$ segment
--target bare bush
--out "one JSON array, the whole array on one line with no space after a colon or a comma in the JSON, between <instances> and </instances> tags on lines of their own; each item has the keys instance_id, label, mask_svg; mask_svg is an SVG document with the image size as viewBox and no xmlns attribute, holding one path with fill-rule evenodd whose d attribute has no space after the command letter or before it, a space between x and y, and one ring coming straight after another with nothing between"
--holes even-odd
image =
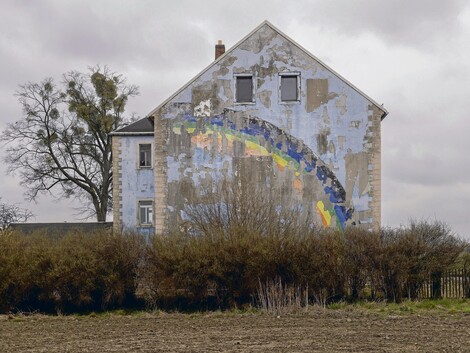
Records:
<instances>
[{"instance_id":1,"label":"bare bush","mask_svg":"<svg viewBox=\"0 0 470 353\"><path fill-rule=\"evenodd\" d=\"M32 212L27 209L22 208L15 204L9 204L2 202L0 197L0 234L8 229L12 223L21 223L26 222L34 216Z\"/></svg>"},{"instance_id":2,"label":"bare bush","mask_svg":"<svg viewBox=\"0 0 470 353\"><path fill-rule=\"evenodd\" d=\"M380 233L369 231L356 227L349 227L344 231L345 245L345 251L344 268L350 300L354 301L360 299L374 298L377 294L377 285L380 281L381 242ZM367 286L372 289L369 293L364 293Z\"/></svg>"},{"instance_id":3,"label":"bare bush","mask_svg":"<svg viewBox=\"0 0 470 353\"><path fill-rule=\"evenodd\" d=\"M458 257L460 266L468 266L468 254L461 253L467 245L453 235L448 226L438 222L411 222L409 226L396 229L383 229L379 234L352 227L344 231L318 230L308 224L300 213L289 211L291 219L287 222L281 221L286 215L268 204L267 208L275 211L261 214L267 217L265 226L250 227L261 219L254 211L242 216L233 215L226 228L222 227L228 219L219 220L205 228L198 223L186 232L178 231L146 241L143 237L135 234L112 234L103 231L92 234L76 232L52 238L42 234L27 236L11 231L0 236L0 311L19 310L33 310L70 312L138 306L144 301L148 307L185 310L224 309L250 305L254 300L263 310L276 314L304 311L309 302L324 306L334 301L383 298L390 301L399 301L406 297L416 298L423 282L455 265ZM263 205L252 202L253 210L262 209Z\"/></svg>"},{"instance_id":4,"label":"bare bush","mask_svg":"<svg viewBox=\"0 0 470 353\"><path fill-rule=\"evenodd\" d=\"M298 313L308 310L309 297L308 296L308 287L302 290L300 286L290 285L283 284L282 280L279 277L273 280L267 280L264 284L259 280L257 289L256 302L262 311L275 315L280 315Z\"/></svg>"},{"instance_id":5,"label":"bare bush","mask_svg":"<svg viewBox=\"0 0 470 353\"><path fill-rule=\"evenodd\" d=\"M292 205L280 207L270 198L269 193L260 193L256 186L248 184L243 188L236 182L224 183L207 191L190 206L186 207L184 231L174 229L172 233L156 239L149 254L144 287L152 306L177 301L201 308L213 305L220 308L232 307L249 303L253 296L261 296L259 278L264 278L269 283L280 282L289 288L295 285L308 289L308 296L310 300L323 306L333 301L383 298L399 302L404 297L415 298L424 281L450 265L462 249L461 242L452 234L447 226L441 223L411 222L409 226L396 229L383 229L380 233L366 231L358 227L347 228L344 232L318 228L313 225L311 217Z\"/></svg>"},{"instance_id":6,"label":"bare bush","mask_svg":"<svg viewBox=\"0 0 470 353\"><path fill-rule=\"evenodd\" d=\"M301 280L301 285L308 285L309 292L315 302L323 306L330 302L345 297L346 293L344 262L345 256L345 244L343 234L338 231L322 230L324 231L311 232L304 235L301 239L298 250L299 254L295 261L299 269L298 273Z\"/></svg>"},{"instance_id":7,"label":"bare bush","mask_svg":"<svg viewBox=\"0 0 470 353\"><path fill-rule=\"evenodd\" d=\"M409 226L396 229L386 229L381 232L382 248L381 268L383 289L386 299L400 302L404 296L413 299L418 297L418 293L423 283L433 275L441 273L454 263L464 248L464 243L454 235L447 224L441 222L411 221Z\"/></svg>"},{"instance_id":8,"label":"bare bush","mask_svg":"<svg viewBox=\"0 0 470 353\"><path fill-rule=\"evenodd\" d=\"M90 234L75 232L55 238L39 233L27 236L15 231L0 237L0 273L0 310L5 311L14 310L37 309L45 311L68 312L88 310L100 310L122 306L134 306L138 304L135 295L137 269L141 262L141 253L145 243L141 237L130 235L113 235L105 232Z\"/></svg>"},{"instance_id":9,"label":"bare bush","mask_svg":"<svg viewBox=\"0 0 470 353\"><path fill-rule=\"evenodd\" d=\"M252 184L242 189L236 182L229 182L207 191L190 206L185 209L185 232L175 228L170 234L154 238L153 249L149 252L147 267L142 278L140 295L147 298L150 306L155 306L159 302L175 301L184 294L186 302L204 306L212 304L218 307L230 307L250 302L256 291L258 278L271 278L280 277L287 283L292 283L297 276L296 258L301 234L313 231L308 216L296 207L277 207L268 196L260 193Z\"/></svg>"},{"instance_id":10,"label":"bare bush","mask_svg":"<svg viewBox=\"0 0 470 353\"><path fill-rule=\"evenodd\" d=\"M236 180L232 181L224 180L210 188L206 188L201 196L185 207L186 223L186 229L195 234L203 234L207 236L215 236L219 235L230 236L244 231L264 235L279 235L289 233L301 234L314 226L311 220L311 215L307 212L303 212L300 205L294 203L280 206L272 198L272 194L268 192L262 192L257 185L248 183L243 185Z\"/></svg>"}]
</instances>

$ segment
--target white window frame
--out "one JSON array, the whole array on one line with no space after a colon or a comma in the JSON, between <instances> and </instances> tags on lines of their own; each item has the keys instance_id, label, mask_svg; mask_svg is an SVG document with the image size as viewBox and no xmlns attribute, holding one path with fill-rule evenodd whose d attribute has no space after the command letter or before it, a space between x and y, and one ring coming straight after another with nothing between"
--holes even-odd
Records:
<instances>
[{"instance_id":1,"label":"white window frame","mask_svg":"<svg viewBox=\"0 0 470 353\"><path fill-rule=\"evenodd\" d=\"M153 218L154 216L154 204L153 200L149 199L142 199L137 201L137 217L138 225L142 227L149 227L153 226L154 222ZM142 214L142 209L146 210L145 215L145 219L143 219Z\"/></svg>"},{"instance_id":2,"label":"white window frame","mask_svg":"<svg viewBox=\"0 0 470 353\"><path fill-rule=\"evenodd\" d=\"M278 91L279 103L282 104L291 104L300 103L301 99L301 77L300 72L281 72L283 73L279 73L278 87ZM297 95L296 93L297 99L295 100L282 100L282 78L287 76L288 77L296 77L297 79Z\"/></svg>"},{"instance_id":3,"label":"white window frame","mask_svg":"<svg viewBox=\"0 0 470 353\"><path fill-rule=\"evenodd\" d=\"M246 105L255 104L256 83L255 75L254 75L250 73L245 73L241 74L234 74L234 103L238 105ZM252 100L250 101L237 101L237 80L239 77L244 78L251 77L252 81Z\"/></svg>"},{"instance_id":4,"label":"white window frame","mask_svg":"<svg viewBox=\"0 0 470 353\"><path fill-rule=\"evenodd\" d=\"M137 151L138 157L137 161L138 165L138 168L142 168L144 169L148 168L152 168L152 145L149 141L149 143L139 143L138 146L138 153ZM146 145L150 146L149 155L149 161L148 159L149 165L141 165L141 150L142 146L148 146Z\"/></svg>"}]
</instances>

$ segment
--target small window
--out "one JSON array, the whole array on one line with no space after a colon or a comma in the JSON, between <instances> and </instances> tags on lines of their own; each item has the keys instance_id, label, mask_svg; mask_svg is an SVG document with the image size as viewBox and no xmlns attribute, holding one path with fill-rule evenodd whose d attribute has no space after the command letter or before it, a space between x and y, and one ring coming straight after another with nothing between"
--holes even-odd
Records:
<instances>
[{"instance_id":1,"label":"small window","mask_svg":"<svg viewBox=\"0 0 470 353\"><path fill-rule=\"evenodd\" d=\"M280 76L280 93L282 102L292 102L299 101L299 75L291 74L284 74Z\"/></svg>"},{"instance_id":2,"label":"small window","mask_svg":"<svg viewBox=\"0 0 470 353\"><path fill-rule=\"evenodd\" d=\"M152 214L153 216L153 202L148 200L144 201L139 201L139 221L140 225L152 225L153 223L152 218L153 220Z\"/></svg>"},{"instance_id":3,"label":"small window","mask_svg":"<svg viewBox=\"0 0 470 353\"><path fill-rule=\"evenodd\" d=\"M142 167L151 167L151 144L140 144L139 147L139 166Z\"/></svg>"},{"instance_id":4,"label":"small window","mask_svg":"<svg viewBox=\"0 0 470 353\"><path fill-rule=\"evenodd\" d=\"M236 85L235 89L236 93L236 102L241 103L251 103L254 101L253 98L253 78L251 75L247 76L245 75L235 76L236 80Z\"/></svg>"}]
</instances>

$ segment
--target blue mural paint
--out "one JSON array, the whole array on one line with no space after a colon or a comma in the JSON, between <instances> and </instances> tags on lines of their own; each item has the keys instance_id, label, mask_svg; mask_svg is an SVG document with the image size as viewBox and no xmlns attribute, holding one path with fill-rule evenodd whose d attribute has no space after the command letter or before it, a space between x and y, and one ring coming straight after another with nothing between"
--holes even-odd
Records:
<instances>
[{"instance_id":1,"label":"blue mural paint","mask_svg":"<svg viewBox=\"0 0 470 353\"><path fill-rule=\"evenodd\" d=\"M347 212L344 206L336 205L335 204L334 208L336 215L341 226L341 229L344 230L346 223L346 221L352 217L352 212Z\"/></svg>"},{"instance_id":2,"label":"blue mural paint","mask_svg":"<svg viewBox=\"0 0 470 353\"><path fill-rule=\"evenodd\" d=\"M307 164L305 168L304 167L304 171L307 173L310 173L315 167L315 165L313 164Z\"/></svg>"},{"instance_id":3,"label":"blue mural paint","mask_svg":"<svg viewBox=\"0 0 470 353\"><path fill-rule=\"evenodd\" d=\"M342 200L340 200L335 196L337 196L335 192L332 187L326 186L324 189L325 193L330 196L329 197L330 202L335 203L342 202Z\"/></svg>"},{"instance_id":4,"label":"blue mural paint","mask_svg":"<svg viewBox=\"0 0 470 353\"><path fill-rule=\"evenodd\" d=\"M323 166L318 166L317 169L316 175L317 177L323 184L326 183L327 179L327 177L323 170Z\"/></svg>"},{"instance_id":5,"label":"blue mural paint","mask_svg":"<svg viewBox=\"0 0 470 353\"><path fill-rule=\"evenodd\" d=\"M291 144L289 144L287 153L288 155L299 163L304 157L304 155L297 152L297 149Z\"/></svg>"}]
</instances>

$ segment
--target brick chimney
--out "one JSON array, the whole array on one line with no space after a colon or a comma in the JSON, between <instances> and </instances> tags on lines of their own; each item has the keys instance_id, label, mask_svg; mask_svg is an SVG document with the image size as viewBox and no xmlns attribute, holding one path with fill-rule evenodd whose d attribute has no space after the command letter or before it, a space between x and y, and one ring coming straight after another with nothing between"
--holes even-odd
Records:
<instances>
[{"instance_id":1,"label":"brick chimney","mask_svg":"<svg viewBox=\"0 0 470 353\"><path fill-rule=\"evenodd\" d=\"M225 53L225 46L226 45L222 44L222 40L218 40L218 42L215 47L215 60L216 60L222 55Z\"/></svg>"}]
</instances>

